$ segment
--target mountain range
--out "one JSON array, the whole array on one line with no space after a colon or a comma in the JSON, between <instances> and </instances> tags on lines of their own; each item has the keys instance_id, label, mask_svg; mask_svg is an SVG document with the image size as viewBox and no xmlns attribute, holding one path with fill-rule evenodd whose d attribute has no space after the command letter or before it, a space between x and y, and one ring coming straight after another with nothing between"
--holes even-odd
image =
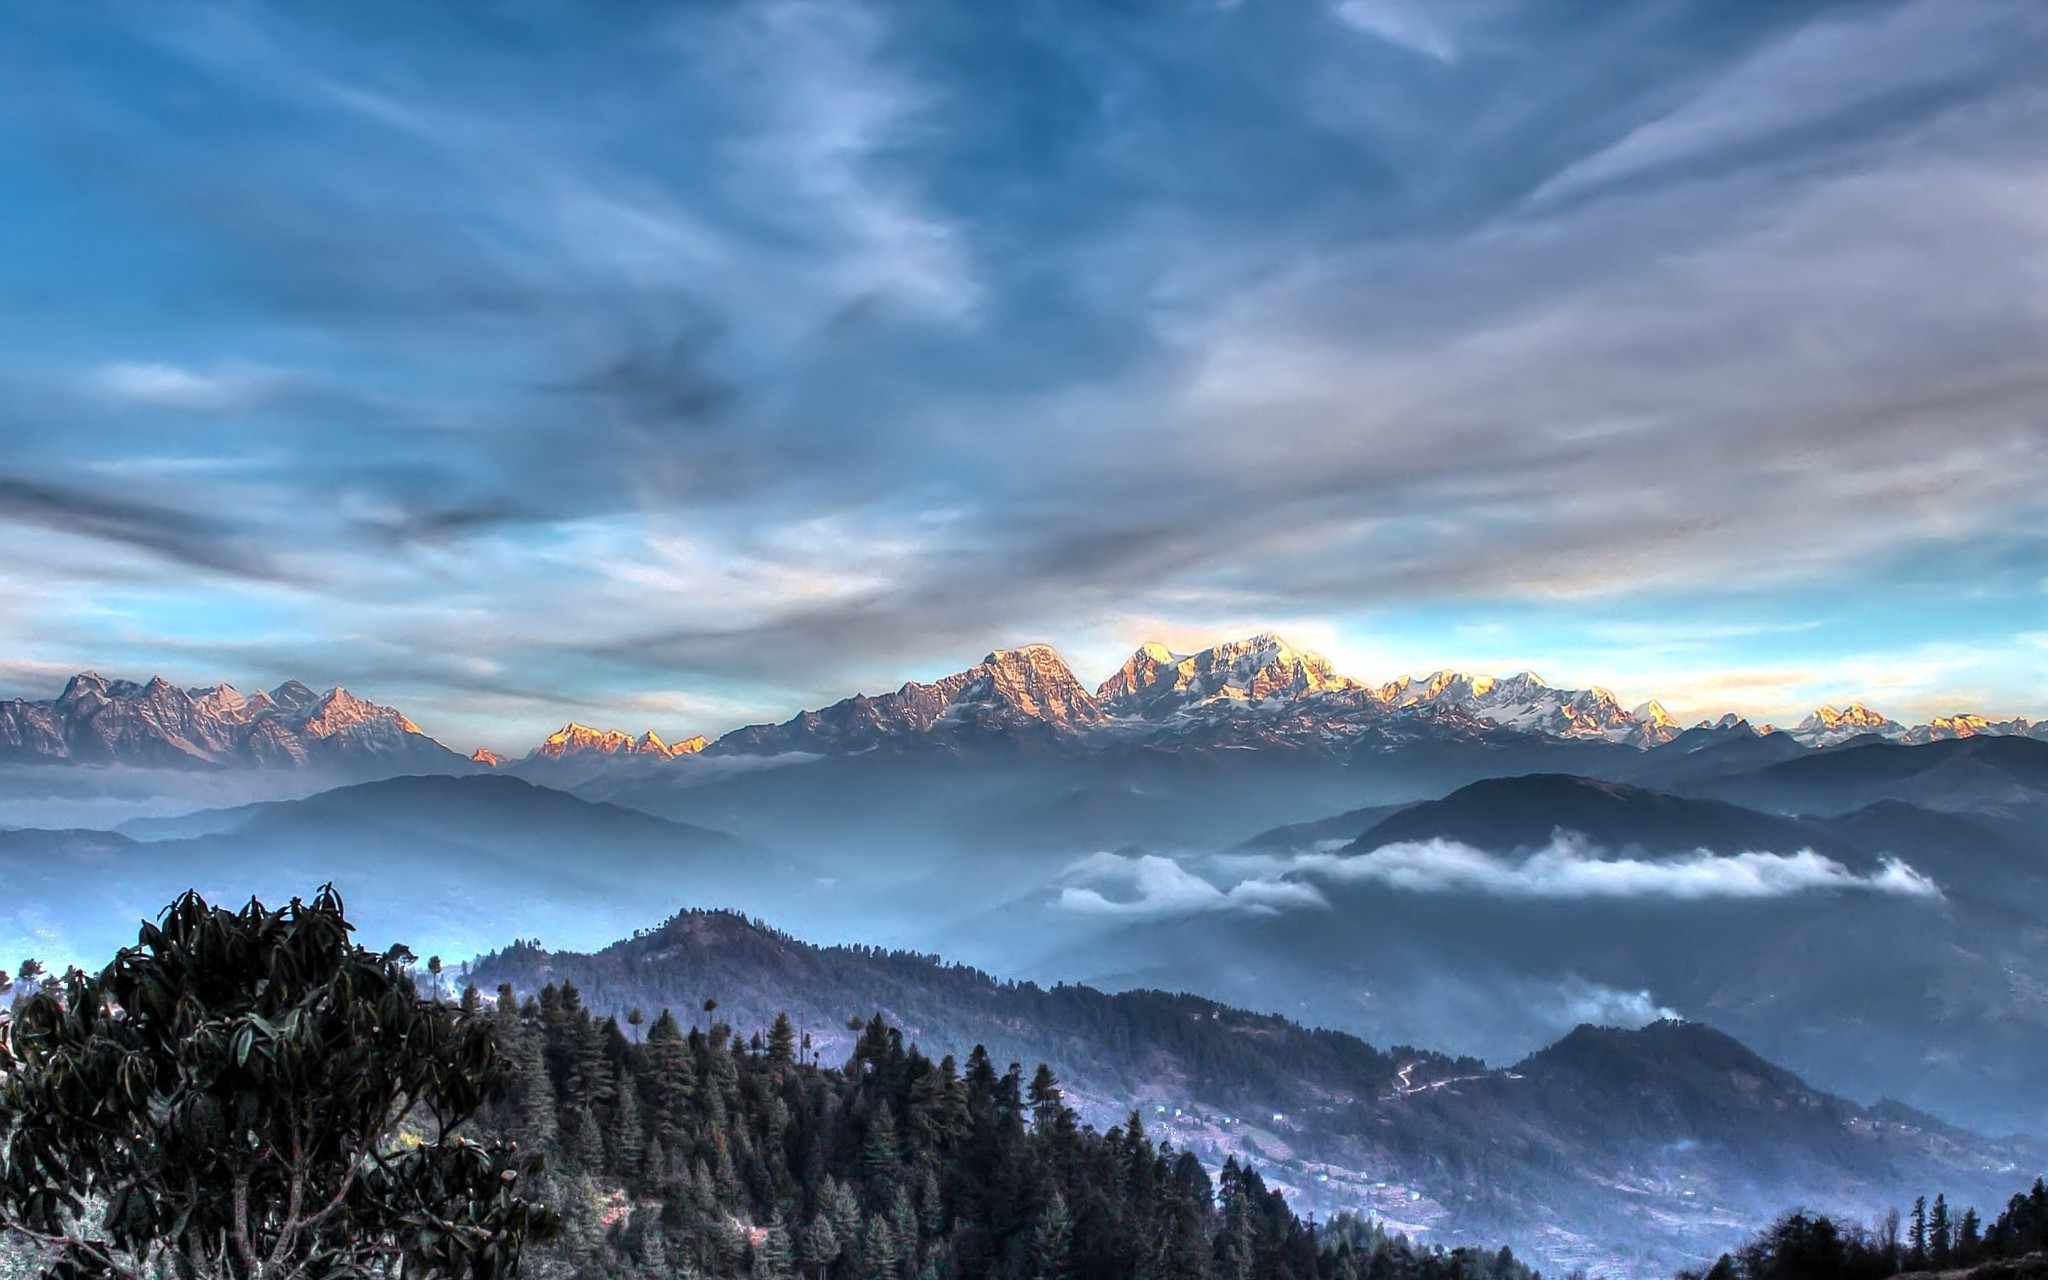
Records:
<instances>
[{"instance_id":1,"label":"mountain range","mask_svg":"<svg viewBox=\"0 0 2048 1280\"><path fill-rule=\"evenodd\" d=\"M1268 633L1184 654L1146 643L1095 689L1086 688L1052 647L1037 644L992 652L972 667L929 683L911 682L883 695L857 695L776 724L747 725L713 740L700 735L666 743L651 731L636 735L571 722L518 760L482 750L466 759L426 735L405 715L334 688L321 695L295 681L245 698L227 685L182 690L159 678L141 684L82 672L53 700L0 702L0 760L190 767L354 767L396 772L521 767L542 771L567 759L647 766L702 755L837 754L998 745L1023 750L1267 749L1330 752L1384 751L1423 742L1482 745L1528 740L1611 744L1647 750L1675 741L1685 730L1654 700L1629 709L1605 688L1559 689L1529 671L1503 677L1446 671L1372 685L1337 672L1328 660ZM2048 722L1958 714L1908 726L1853 701L1843 708L1824 706L1783 732L1787 740L1812 749L1840 746L1863 738L1915 744L1985 735L2048 738ZM1779 731L1728 718L1695 726L1764 735Z\"/></svg>"},{"instance_id":2,"label":"mountain range","mask_svg":"<svg viewBox=\"0 0 2048 1280\"><path fill-rule=\"evenodd\" d=\"M46 701L0 701L0 760L53 761L180 768L235 767L306 767L399 773L461 766L462 757L431 738L401 712L363 700L338 687L321 694L294 680L245 697L229 685L181 689L159 677L140 683L83 672L71 678L58 696Z\"/></svg>"}]
</instances>

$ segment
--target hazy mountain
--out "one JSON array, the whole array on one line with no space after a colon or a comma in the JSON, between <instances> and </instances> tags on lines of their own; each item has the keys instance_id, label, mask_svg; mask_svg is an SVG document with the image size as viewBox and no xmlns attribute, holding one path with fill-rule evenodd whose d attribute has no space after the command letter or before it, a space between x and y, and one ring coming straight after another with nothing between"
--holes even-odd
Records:
<instances>
[{"instance_id":1,"label":"hazy mountain","mask_svg":"<svg viewBox=\"0 0 2048 1280\"><path fill-rule=\"evenodd\" d=\"M2048 1131L2048 988L2036 976L2048 971L2048 843L2034 809L1961 813L1896 802L1821 816L1766 812L1715 800L1567 776L1480 780L1445 797L1364 822L1358 838L1336 850L1275 841L1222 856L1099 854L1044 899L1049 914L1084 909L1100 930L1045 956L1040 971L1067 960L1077 977L1119 985L1164 985L1272 1007L1378 1038L1432 1043L1501 1060L1589 1014L1639 1021L1666 1010L1717 1024L1825 1086L1870 1100L1889 1093L1933 1113L1991 1128ZM1874 749L1877 758L1985 755L1993 740ZM2007 738L1993 755L2037 755L2041 744ZM1821 753L1795 762L1843 770L1859 761ZM1856 795L1872 785L1854 768ZM1942 777L1967 776L1933 761Z\"/></svg>"},{"instance_id":2,"label":"hazy mountain","mask_svg":"<svg viewBox=\"0 0 2048 1280\"><path fill-rule=\"evenodd\" d=\"M2027 736L2048 739L2048 721L2033 723L2020 716L1997 720L1974 714L1959 714L1935 718L1924 724L1908 726L1872 710L1861 702L1851 702L1845 707L1821 706L1789 731L1791 735L1809 746L1838 746L1868 735L1902 743L1915 744L1981 736Z\"/></svg>"},{"instance_id":3,"label":"hazy mountain","mask_svg":"<svg viewBox=\"0 0 2048 1280\"><path fill-rule=\"evenodd\" d=\"M1451 1239L1502 1238L1553 1265L1615 1260L1614 1242L1666 1264L1712 1252L1788 1202L1831 1207L1860 1218L1932 1185L1991 1204L2048 1159L2037 1145L1980 1139L1896 1108L1879 1114L1825 1094L1707 1027L1664 1022L1634 1032L1583 1027L1507 1070L1411 1048L1376 1049L1354 1037L1185 995L1006 982L931 956L861 947L813 947L730 914L691 912L590 955L515 946L479 959L468 977L529 992L548 982L572 981L599 1010L675 1008L684 1018L708 996L743 1036L788 1010L827 1060L845 1051L847 1018L879 1012L934 1055L986 1044L997 1062L1051 1063L1084 1116L1103 1126L1139 1107L1149 1131L1218 1164L1227 1153L1250 1160L1302 1210L1363 1209L1398 1227Z\"/></svg>"},{"instance_id":4,"label":"hazy mountain","mask_svg":"<svg viewBox=\"0 0 2048 1280\"><path fill-rule=\"evenodd\" d=\"M385 773L466 768L463 757L430 738L398 710L367 702L338 687L319 694L295 680L245 697L227 685L182 690L157 677L143 684L87 672L72 677L56 699L0 701L0 760L194 768L244 767L316 768Z\"/></svg>"},{"instance_id":5,"label":"hazy mountain","mask_svg":"<svg viewBox=\"0 0 2048 1280\"><path fill-rule=\"evenodd\" d=\"M1681 788L1758 807L1843 813L1891 798L1933 809L1955 811L2037 807L2048 802L2048 742L2014 736L1976 736L1909 745L1879 739L1857 740L1831 750L1807 753L1750 769L1695 778Z\"/></svg>"},{"instance_id":6,"label":"hazy mountain","mask_svg":"<svg viewBox=\"0 0 2048 1280\"><path fill-rule=\"evenodd\" d=\"M1535 850L1551 844L1561 831L1571 833L1614 855L1687 853L1698 849L1725 852L1818 850L1840 856L1851 848L1823 824L1759 812L1724 802L1683 798L1635 786L1568 775L1534 774L1475 782L1442 799L1409 806L1373 824L1346 847L1345 852L1361 853L1402 841L1445 840L1496 853Z\"/></svg>"},{"instance_id":7,"label":"hazy mountain","mask_svg":"<svg viewBox=\"0 0 2048 1280\"><path fill-rule=\"evenodd\" d=\"M707 902L758 908L771 900L799 908L815 876L796 860L721 833L598 803L503 776L414 776L349 786L305 798L129 823L124 832L24 831L0 833L0 955L39 954L53 960L104 955L133 934L134 924L190 886L227 899L285 900L332 880L347 896L353 917L375 934L454 954L472 953L512 932L596 944L645 918L648 903Z\"/></svg>"}]
</instances>

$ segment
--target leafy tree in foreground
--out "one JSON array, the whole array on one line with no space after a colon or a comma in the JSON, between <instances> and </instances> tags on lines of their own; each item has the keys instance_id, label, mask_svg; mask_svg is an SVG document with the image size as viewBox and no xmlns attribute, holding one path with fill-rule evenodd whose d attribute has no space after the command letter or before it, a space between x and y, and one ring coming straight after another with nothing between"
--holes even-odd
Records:
<instances>
[{"instance_id":1,"label":"leafy tree in foreground","mask_svg":"<svg viewBox=\"0 0 2048 1280\"><path fill-rule=\"evenodd\" d=\"M341 900L329 887L308 904L223 910L187 893L94 978L75 972L21 1002L0 1039L0 1224L39 1245L48 1280L273 1280L370 1276L496 1280L515 1272L523 1243L555 1233L556 1217L521 1194L538 1161L503 1143L476 1144L457 1132L476 1111L503 1098L507 1079L486 1020L419 996L401 947L378 955L352 943Z\"/></svg>"}]
</instances>

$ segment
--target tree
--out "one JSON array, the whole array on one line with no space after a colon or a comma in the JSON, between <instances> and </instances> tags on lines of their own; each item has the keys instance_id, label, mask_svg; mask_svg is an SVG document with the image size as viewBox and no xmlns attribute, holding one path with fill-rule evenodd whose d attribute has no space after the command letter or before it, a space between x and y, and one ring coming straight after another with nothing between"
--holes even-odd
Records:
<instances>
[{"instance_id":1,"label":"tree","mask_svg":"<svg viewBox=\"0 0 2048 1280\"><path fill-rule=\"evenodd\" d=\"M283 1280L287 1277L383 1274L494 1280L515 1273L524 1243L554 1234L556 1216L520 1195L538 1161L503 1144L479 1145L458 1132L480 1108L504 1095L505 1076L486 1022L419 996L397 948L379 955L354 944L340 897L328 886L313 901L271 911L253 900L237 913L185 893L95 978L75 972L23 1001L0 1045L0 1223L44 1248L51 1280Z\"/></svg>"},{"instance_id":2,"label":"tree","mask_svg":"<svg viewBox=\"0 0 2048 1280\"><path fill-rule=\"evenodd\" d=\"M1928 1215L1927 1226L1929 1259L1937 1266L1944 1266L1948 1262L1951 1251L1952 1238L1950 1217L1944 1194L1938 1194Z\"/></svg>"},{"instance_id":3,"label":"tree","mask_svg":"<svg viewBox=\"0 0 2048 1280\"><path fill-rule=\"evenodd\" d=\"M795 1056L795 1030L787 1012L778 1012L771 1027L768 1039L768 1054L772 1061L782 1064L793 1063Z\"/></svg>"}]
</instances>

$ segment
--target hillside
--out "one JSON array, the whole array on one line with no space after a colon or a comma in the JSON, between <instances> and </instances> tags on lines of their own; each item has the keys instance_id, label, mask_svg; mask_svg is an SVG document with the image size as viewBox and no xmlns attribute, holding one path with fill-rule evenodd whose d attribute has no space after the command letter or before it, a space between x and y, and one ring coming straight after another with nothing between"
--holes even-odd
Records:
<instances>
[{"instance_id":1,"label":"hillside","mask_svg":"<svg viewBox=\"0 0 2048 1280\"><path fill-rule=\"evenodd\" d=\"M598 1010L697 1010L708 997L743 1037L786 1009L827 1057L845 1051L848 1020L879 1013L934 1055L985 1044L996 1062L1050 1062L1085 1118L1106 1124L1138 1104L1155 1132L1213 1163L1236 1154L1286 1190L1296 1206L1326 1215L1350 1207L1436 1239L1504 1237L1528 1255L1569 1263L1614 1257L1609 1242L1627 1240L1671 1266L1718 1250L1792 1199L1864 1213L1931 1184L1989 1196L2045 1157L2032 1147L1956 1138L1948 1129L1886 1118L1812 1088L1707 1028L1666 1023L1633 1033L1585 1029L1509 1070L1404 1047L1379 1050L1355 1038L1178 994L1011 983L928 956L858 947L814 947L727 913L685 912L660 927L587 955L516 945L479 958L467 975L486 989L505 982L524 992L569 982Z\"/></svg>"}]
</instances>

